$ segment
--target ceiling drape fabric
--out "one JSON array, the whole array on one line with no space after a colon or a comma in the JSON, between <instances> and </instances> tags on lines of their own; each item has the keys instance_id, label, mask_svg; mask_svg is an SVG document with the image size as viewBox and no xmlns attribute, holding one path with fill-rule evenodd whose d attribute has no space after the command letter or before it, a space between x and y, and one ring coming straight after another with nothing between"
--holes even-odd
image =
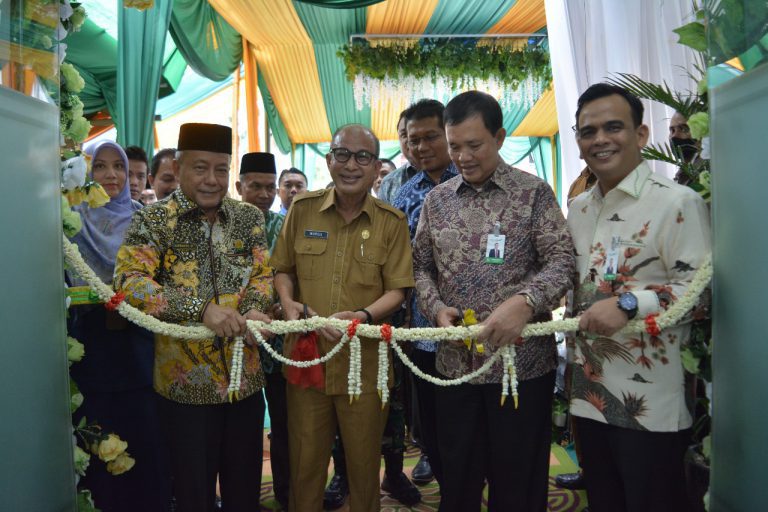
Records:
<instances>
[{"instance_id":1,"label":"ceiling drape fabric","mask_svg":"<svg viewBox=\"0 0 768 512\"><path fill-rule=\"evenodd\" d=\"M466 0L459 2L452 0L439 0L425 32L431 34L472 34L485 33L515 4L516 0L499 0L495 1L479 0Z\"/></svg>"},{"instance_id":2,"label":"ceiling drape fabric","mask_svg":"<svg viewBox=\"0 0 768 512\"><path fill-rule=\"evenodd\" d=\"M254 54L248 50L248 40L242 39L242 47L241 51L243 59L245 80L246 109L248 142L248 152L256 152L261 150L260 137L260 133L258 103L258 65Z\"/></svg>"},{"instance_id":3,"label":"ceiling drape fabric","mask_svg":"<svg viewBox=\"0 0 768 512\"><path fill-rule=\"evenodd\" d=\"M238 68L242 55L242 43L240 34L215 11L208 2L197 0L174 0L169 32L173 40L186 61L197 73L213 81L221 81L225 79Z\"/></svg>"},{"instance_id":4,"label":"ceiling drape fabric","mask_svg":"<svg viewBox=\"0 0 768 512\"><path fill-rule=\"evenodd\" d=\"M323 97L330 129L332 133L345 124L357 123L369 126L371 119L370 107L366 106L361 110L356 110L353 87L346 78L343 60L336 55L340 46L347 42L351 34L364 32L366 24L366 9L362 8L340 10L323 8L295 1L294 6L299 17L313 43Z\"/></svg>"},{"instance_id":5,"label":"ceiling drape fabric","mask_svg":"<svg viewBox=\"0 0 768 512\"><path fill-rule=\"evenodd\" d=\"M329 141L331 134L327 116L312 42L300 20L291 0L210 0L211 4L254 48L261 75L269 89L275 105L285 125L288 136L293 143Z\"/></svg>"},{"instance_id":6,"label":"ceiling drape fabric","mask_svg":"<svg viewBox=\"0 0 768 512\"><path fill-rule=\"evenodd\" d=\"M117 110L113 115L117 131L117 142L123 146L137 145L143 148L149 155L153 154L154 144L154 119L158 88L161 76L165 44L172 8L172 0L156 0L153 8L142 10L118 8Z\"/></svg>"},{"instance_id":7,"label":"ceiling drape fabric","mask_svg":"<svg viewBox=\"0 0 768 512\"><path fill-rule=\"evenodd\" d=\"M384 0L298 0L304 3L326 8L339 9L348 9L364 7L382 2Z\"/></svg>"}]
</instances>

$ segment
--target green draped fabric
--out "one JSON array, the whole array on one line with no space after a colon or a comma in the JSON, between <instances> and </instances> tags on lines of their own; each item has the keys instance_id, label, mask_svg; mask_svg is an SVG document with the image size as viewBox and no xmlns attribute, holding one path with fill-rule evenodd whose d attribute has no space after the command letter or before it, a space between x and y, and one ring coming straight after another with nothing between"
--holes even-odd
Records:
<instances>
[{"instance_id":1,"label":"green draped fabric","mask_svg":"<svg viewBox=\"0 0 768 512\"><path fill-rule=\"evenodd\" d=\"M552 143L550 138L546 137L537 138L531 137L531 142L538 141L537 147L532 152L533 159L535 164L538 176L546 180L557 192L556 196L559 204L562 204L562 195L568 191L563 191L561 177L562 175L561 170L560 159L557 157L557 164L553 169L552 155ZM559 133L555 135L556 152L558 155L560 150L559 143Z\"/></svg>"},{"instance_id":2,"label":"green draped fabric","mask_svg":"<svg viewBox=\"0 0 768 512\"><path fill-rule=\"evenodd\" d=\"M71 63L77 68L85 82L85 86L79 96L84 105L84 113L91 114L106 109L113 113L116 106L116 78L117 42L103 29L87 18L79 31L70 33L64 41L67 45L66 60Z\"/></svg>"},{"instance_id":3,"label":"green draped fabric","mask_svg":"<svg viewBox=\"0 0 768 512\"><path fill-rule=\"evenodd\" d=\"M166 37L171 16L172 0L155 0L154 7L143 11L122 8L118 10L118 55L117 78L117 113L113 116L117 130L117 142L123 146L136 145L141 147L149 154L153 154L154 142L154 119L158 88L160 82Z\"/></svg>"},{"instance_id":4,"label":"green draped fabric","mask_svg":"<svg viewBox=\"0 0 768 512\"><path fill-rule=\"evenodd\" d=\"M360 8L376 4L385 0L298 0L303 3L315 5L326 8L341 9L345 9Z\"/></svg>"},{"instance_id":5,"label":"green draped fabric","mask_svg":"<svg viewBox=\"0 0 768 512\"><path fill-rule=\"evenodd\" d=\"M174 0L169 32L173 40L186 61L197 73L214 81L222 81L239 66L242 56L242 44L240 35L218 14L208 2L197 0Z\"/></svg>"},{"instance_id":6,"label":"green draped fabric","mask_svg":"<svg viewBox=\"0 0 768 512\"><path fill-rule=\"evenodd\" d=\"M364 33L366 28L366 12L364 8L341 10L330 10L294 1L294 6L299 17L314 45L314 49L319 75L322 93L331 132L346 124L357 123L370 126L371 120L371 111L367 104L360 112L356 108L352 84L346 79L344 63L336 54L340 46L349 40L350 33Z\"/></svg>"},{"instance_id":7,"label":"green draped fabric","mask_svg":"<svg viewBox=\"0 0 768 512\"><path fill-rule=\"evenodd\" d=\"M269 125L274 139L279 149L283 154L287 154L291 153L292 145L284 125L261 73L258 73L258 84L262 97Z\"/></svg>"},{"instance_id":8,"label":"green draped fabric","mask_svg":"<svg viewBox=\"0 0 768 512\"><path fill-rule=\"evenodd\" d=\"M67 46L67 60L77 68L86 83L80 97L84 104L84 113L91 114L106 110L113 116L117 116L117 77L118 43L108 32L94 23L87 18L80 30L69 34L65 40ZM159 87L159 98L175 92L186 69L186 62L174 45L172 40L167 39L165 44L162 64L163 74Z\"/></svg>"},{"instance_id":9,"label":"green draped fabric","mask_svg":"<svg viewBox=\"0 0 768 512\"><path fill-rule=\"evenodd\" d=\"M516 0L489 1L485 0L440 0L437 5L425 30L425 34L470 34L485 33L499 21L516 2Z\"/></svg>"},{"instance_id":10,"label":"green draped fabric","mask_svg":"<svg viewBox=\"0 0 768 512\"><path fill-rule=\"evenodd\" d=\"M524 159L528 157L538 144L532 144L532 138L526 137L508 137L505 140L503 145L499 152L504 161L508 164L514 166Z\"/></svg>"}]
</instances>

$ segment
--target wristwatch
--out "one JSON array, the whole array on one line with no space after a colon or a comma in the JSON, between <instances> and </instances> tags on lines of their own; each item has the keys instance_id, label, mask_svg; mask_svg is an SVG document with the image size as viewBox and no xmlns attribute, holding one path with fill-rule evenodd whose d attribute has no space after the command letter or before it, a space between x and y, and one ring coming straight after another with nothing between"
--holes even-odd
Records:
<instances>
[{"instance_id":1,"label":"wristwatch","mask_svg":"<svg viewBox=\"0 0 768 512\"><path fill-rule=\"evenodd\" d=\"M535 312L536 310L536 304L530 294L526 293L519 293L519 295L523 296L525 299L527 305Z\"/></svg>"},{"instance_id":2,"label":"wristwatch","mask_svg":"<svg viewBox=\"0 0 768 512\"><path fill-rule=\"evenodd\" d=\"M638 311L638 302L637 298L632 292L626 292L619 295L617 303L618 308L624 312L627 316L630 321L637 315Z\"/></svg>"}]
</instances>

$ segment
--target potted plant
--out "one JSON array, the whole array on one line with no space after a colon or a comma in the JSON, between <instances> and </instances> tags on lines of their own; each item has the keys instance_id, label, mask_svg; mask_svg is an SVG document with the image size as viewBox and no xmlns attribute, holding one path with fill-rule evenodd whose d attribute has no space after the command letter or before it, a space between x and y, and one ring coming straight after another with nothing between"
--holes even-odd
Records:
<instances>
[{"instance_id":1,"label":"potted plant","mask_svg":"<svg viewBox=\"0 0 768 512\"><path fill-rule=\"evenodd\" d=\"M556 427L563 428L565 427L567 418L568 406L567 402L559 398L555 398L553 402L552 419L553 423Z\"/></svg>"}]
</instances>

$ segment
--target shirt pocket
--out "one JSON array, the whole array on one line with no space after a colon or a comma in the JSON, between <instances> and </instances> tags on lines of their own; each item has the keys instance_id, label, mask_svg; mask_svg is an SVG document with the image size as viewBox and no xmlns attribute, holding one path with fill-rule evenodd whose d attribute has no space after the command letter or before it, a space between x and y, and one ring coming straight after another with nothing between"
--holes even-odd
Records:
<instances>
[{"instance_id":1,"label":"shirt pocket","mask_svg":"<svg viewBox=\"0 0 768 512\"><path fill-rule=\"evenodd\" d=\"M354 248L354 259L356 264L350 274L350 280L355 283L368 286L379 285L383 282L382 271L382 267L386 261L387 253L386 247L382 245L366 243L361 247Z\"/></svg>"},{"instance_id":2,"label":"shirt pocket","mask_svg":"<svg viewBox=\"0 0 768 512\"><path fill-rule=\"evenodd\" d=\"M231 252L222 254L220 272L223 280L222 287L227 289L228 292L237 292L241 288L246 287L250 279L250 276L253 269L253 259L252 255L246 252Z\"/></svg>"},{"instance_id":3,"label":"shirt pocket","mask_svg":"<svg viewBox=\"0 0 768 512\"><path fill-rule=\"evenodd\" d=\"M326 253L328 241L327 239L302 239L296 241L294 247L296 255L296 274L299 279L308 280L316 280L322 276L323 262L323 257Z\"/></svg>"}]
</instances>

